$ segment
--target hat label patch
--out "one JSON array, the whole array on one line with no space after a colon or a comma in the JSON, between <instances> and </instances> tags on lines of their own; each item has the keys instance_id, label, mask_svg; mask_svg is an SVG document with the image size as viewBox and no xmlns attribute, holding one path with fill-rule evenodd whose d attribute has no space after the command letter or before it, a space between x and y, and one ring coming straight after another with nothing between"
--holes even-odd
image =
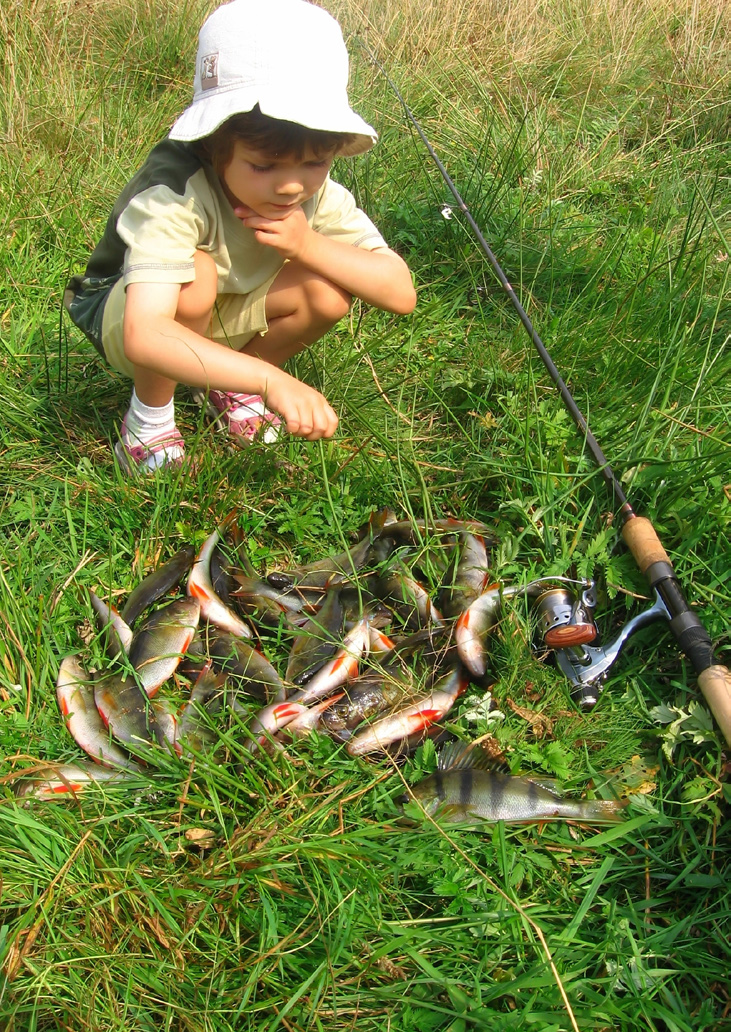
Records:
<instances>
[{"instance_id":1,"label":"hat label patch","mask_svg":"<svg viewBox=\"0 0 731 1032\"><path fill-rule=\"evenodd\" d=\"M217 53L206 55L201 58L201 89L204 91L218 87L219 82L218 77L219 54Z\"/></svg>"}]
</instances>

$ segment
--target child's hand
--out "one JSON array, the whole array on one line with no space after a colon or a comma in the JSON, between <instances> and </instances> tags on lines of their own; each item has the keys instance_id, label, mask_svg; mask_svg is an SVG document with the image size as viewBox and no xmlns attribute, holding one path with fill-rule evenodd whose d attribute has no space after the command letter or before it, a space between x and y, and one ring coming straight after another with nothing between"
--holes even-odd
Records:
<instances>
[{"instance_id":1,"label":"child's hand","mask_svg":"<svg viewBox=\"0 0 731 1032\"><path fill-rule=\"evenodd\" d=\"M258 215L246 207L241 206L234 209L235 214L239 217L244 225L254 230L257 241L273 248L284 258L302 260L310 234L315 233L309 225L302 209L298 206L282 218L273 220Z\"/></svg>"},{"instance_id":2,"label":"child's hand","mask_svg":"<svg viewBox=\"0 0 731 1032\"><path fill-rule=\"evenodd\" d=\"M302 382L278 369L273 369L271 377L268 377L264 397L266 405L278 413L285 422L287 431L313 441L325 437L330 437L334 434L338 424L338 417L322 394Z\"/></svg>"}]
</instances>

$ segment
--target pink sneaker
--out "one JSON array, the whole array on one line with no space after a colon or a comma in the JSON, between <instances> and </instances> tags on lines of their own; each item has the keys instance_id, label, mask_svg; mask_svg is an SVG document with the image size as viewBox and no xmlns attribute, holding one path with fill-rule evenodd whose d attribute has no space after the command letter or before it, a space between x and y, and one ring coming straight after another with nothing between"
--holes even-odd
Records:
<instances>
[{"instance_id":1,"label":"pink sneaker","mask_svg":"<svg viewBox=\"0 0 731 1032\"><path fill-rule=\"evenodd\" d=\"M128 432L125 418L120 429L120 439L114 444L114 453L121 468L127 473L138 472L153 473L158 469L182 465L185 457L185 448L183 439L176 426L172 433L166 432L144 443Z\"/></svg>"},{"instance_id":2,"label":"pink sneaker","mask_svg":"<svg viewBox=\"0 0 731 1032\"><path fill-rule=\"evenodd\" d=\"M266 408L263 400L260 396L221 391L212 389L207 391L193 390L193 397L215 424L229 432L233 443L240 445L252 444L256 439L270 444L280 436L282 421L277 415Z\"/></svg>"}]
</instances>

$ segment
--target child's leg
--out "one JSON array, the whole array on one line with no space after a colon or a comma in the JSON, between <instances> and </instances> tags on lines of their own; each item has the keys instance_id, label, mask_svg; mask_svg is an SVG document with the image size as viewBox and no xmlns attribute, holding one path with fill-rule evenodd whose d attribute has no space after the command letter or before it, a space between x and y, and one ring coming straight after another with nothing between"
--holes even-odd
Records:
<instances>
[{"instance_id":1,"label":"child's leg","mask_svg":"<svg viewBox=\"0 0 731 1032\"><path fill-rule=\"evenodd\" d=\"M217 287L217 271L214 260L208 253L196 249L194 258L195 266L195 280L181 285L180 293L175 318L178 322L203 336L209 336L212 314L216 299ZM171 401L176 387L176 382L142 367L134 366L134 382L136 395L147 406L162 406Z\"/></svg>"},{"instance_id":2,"label":"child's leg","mask_svg":"<svg viewBox=\"0 0 731 1032\"><path fill-rule=\"evenodd\" d=\"M320 338L348 313L352 300L351 296L339 287L292 260L284 266L266 295L267 332L256 336L240 350L282 367L286 360Z\"/></svg>"},{"instance_id":3,"label":"child's leg","mask_svg":"<svg viewBox=\"0 0 731 1032\"><path fill-rule=\"evenodd\" d=\"M119 442L115 446L115 452L120 462L125 468L140 467L150 470L181 461L184 455L183 441L176 427L173 398L177 382L135 364L132 368L134 388L129 408L124 418ZM214 261L207 253L196 251L194 260L196 276L195 280L181 286L175 320L203 335L208 335L216 295L217 273Z\"/></svg>"}]
</instances>

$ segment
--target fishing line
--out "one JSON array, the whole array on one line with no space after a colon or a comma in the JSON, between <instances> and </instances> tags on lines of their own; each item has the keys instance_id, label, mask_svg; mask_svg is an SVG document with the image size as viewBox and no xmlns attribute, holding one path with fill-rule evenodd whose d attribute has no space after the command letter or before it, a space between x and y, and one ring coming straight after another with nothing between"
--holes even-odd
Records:
<instances>
[{"instance_id":1,"label":"fishing line","mask_svg":"<svg viewBox=\"0 0 731 1032\"><path fill-rule=\"evenodd\" d=\"M614 471L589 426L494 254L445 167L410 109L398 87L371 48L363 39L357 39L373 64L378 68L401 105L408 121L414 128L469 226L477 243L507 295L559 393L563 403L581 434L618 508L622 537L654 593L664 606L670 629L678 645L691 662L697 676L698 684L727 742L731 746L731 672L715 658L710 636L698 617L691 611L671 563L651 522L635 514Z\"/></svg>"}]
</instances>

